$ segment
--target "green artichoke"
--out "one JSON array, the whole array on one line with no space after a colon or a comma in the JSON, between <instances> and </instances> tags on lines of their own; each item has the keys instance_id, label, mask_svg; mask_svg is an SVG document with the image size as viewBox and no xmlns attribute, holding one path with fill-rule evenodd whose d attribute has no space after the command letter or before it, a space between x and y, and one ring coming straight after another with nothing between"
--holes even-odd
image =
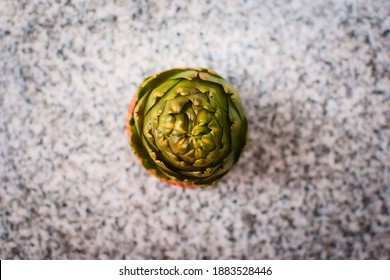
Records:
<instances>
[{"instance_id":1,"label":"green artichoke","mask_svg":"<svg viewBox=\"0 0 390 280\"><path fill-rule=\"evenodd\" d=\"M137 95L129 107L129 112L127 123L130 144L134 152L142 161L143 166L156 176L170 183L186 186L204 186L216 184L231 168L237 161L247 141L248 125L238 94L228 82L216 73L207 69L197 68L185 68L168 70L147 78L140 84Z\"/></svg>"}]
</instances>

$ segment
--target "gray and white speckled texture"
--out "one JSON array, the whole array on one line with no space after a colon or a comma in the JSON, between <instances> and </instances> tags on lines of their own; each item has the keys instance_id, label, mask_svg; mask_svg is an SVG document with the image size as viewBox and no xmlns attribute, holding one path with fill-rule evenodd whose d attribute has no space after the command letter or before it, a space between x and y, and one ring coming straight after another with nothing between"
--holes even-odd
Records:
<instances>
[{"instance_id":1,"label":"gray and white speckled texture","mask_svg":"<svg viewBox=\"0 0 390 280\"><path fill-rule=\"evenodd\" d=\"M243 258L390 259L390 1L190 1L8 1L0 1L0 258L33 259L103 259L142 258L239 259ZM169 186L146 174L129 149L125 132L125 118L128 103L143 77L168 68L181 66L209 67L230 80L240 92L250 124L249 144L238 164L216 187L192 190Z\"/></svg>"}]
</instances>

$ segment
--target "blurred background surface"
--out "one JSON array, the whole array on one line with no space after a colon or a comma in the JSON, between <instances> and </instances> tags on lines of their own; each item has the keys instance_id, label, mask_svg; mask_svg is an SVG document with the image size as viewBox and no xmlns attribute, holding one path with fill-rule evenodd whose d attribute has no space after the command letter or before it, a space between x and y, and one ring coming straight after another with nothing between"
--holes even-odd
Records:
<instances>
[{"instance_id":1,"label":"blurred background surface","mask_svg":"<svg viewBox=\"0 0 390 280\"><path fill-rule=\"evenodd\" d=\"M349 259L390 258L390 148L390 1L384 1L145 1L5 1L0 4L0 258L31 259L159 259L163 258L208 259L304 259ZM146 174L130 150L125 131L127 105L144 77L166 69L183 66L211 68L231 81L240 93L250 125L249 143L237 166L215 187L191 190L167 185Z\"/></svg>"}]
</instances>

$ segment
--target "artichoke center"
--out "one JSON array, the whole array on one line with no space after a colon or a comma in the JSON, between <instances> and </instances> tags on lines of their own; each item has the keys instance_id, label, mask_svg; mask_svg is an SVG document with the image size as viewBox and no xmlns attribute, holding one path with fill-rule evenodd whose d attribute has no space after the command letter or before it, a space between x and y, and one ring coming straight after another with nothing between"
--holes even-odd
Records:
<instances>
[{"instance_id":1,"label":"artichoke center","mask_svg":"<svg viewBox=\"0 0 390 280\"><path fill-rule=\"evenodd\" d=\"M158 122L153 134L156 145L166 158L175 159L174 165L205 165L214 160L215 153L212 153L216 147L215 142L215 131L218 126L214 125L215 121L215 112L212 111L206 94L199 92L184 96L180 95L170 100L166 101L165 107L159 111Z\"/></svg>"}]
</instances>

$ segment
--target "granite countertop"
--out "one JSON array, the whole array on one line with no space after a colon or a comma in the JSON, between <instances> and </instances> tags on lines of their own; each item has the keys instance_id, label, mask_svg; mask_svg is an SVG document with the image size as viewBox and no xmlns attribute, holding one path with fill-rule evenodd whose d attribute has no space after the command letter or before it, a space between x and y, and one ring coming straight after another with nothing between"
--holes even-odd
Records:
<instances>
[{"instance_id":1,"label":"granite countertop","mask_svg":"<svg viewBox=\"0 0 390 280\"><path fill-rule=\"evenodd\" d=\"M313 259L390 259L390 1L384 1L195 1L0 1L0 259L181 259ZM204 189L184 189L167 185L146 174L130 150L125 131L127 105L143 78L165 69L183 66L211 68L232 82L241 95L250 126L249 143L238 164L217 186Z\"/></svg>"}]
</instances>

